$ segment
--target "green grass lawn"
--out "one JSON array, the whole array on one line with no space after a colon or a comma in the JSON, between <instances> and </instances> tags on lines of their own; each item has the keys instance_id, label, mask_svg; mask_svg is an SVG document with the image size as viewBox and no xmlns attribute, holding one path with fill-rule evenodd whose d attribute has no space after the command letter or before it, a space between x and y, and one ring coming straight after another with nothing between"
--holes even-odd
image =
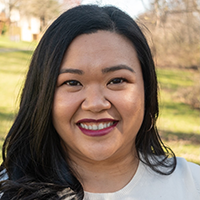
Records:
<instances>
[{"instance_id":1,"label":"green grass lawn","mask_svg":"<svg viewBox=\"0 0 200 200\"><path fill-rule=\"evenodd\" d=\"M0 50L1 48L18 49L29 50L33 50L35 47L37 43L36 41L30 42L19 41L15 42L11 41L10 40L8 36L1 36L0 34Z\"/></svg>"},{"instance_id":2,"label":"green grass lawn","mask_svg":"<svg viewBox=\"0 0 200 200\"><path fill-rule=\"evenodd\" d=\"M0 37L0 149L2 149L2 144L5 137L9 129L12 124L15 114L18 108L18 103L20 91L22 87L30 60L31 56L33 52L32 50L23 50L26 49L31 49L35 48L35 43L19 42L12 42L6 37ZM9 49L9 51L3 51ZM0 155L0 161L1 159L1 153ZM13 48L13 53L12 51Z\"/></svg>"},{"instance_id":3,"label":"green grass lawn","mask_svg":"<svg viewBox=\"0 0 200 200\"><path fill-rule=\"evenodd\" d=\"M24 81L25 75L29 61L31 52L27 52L23 51L24 52L18 52L0 53L0 147L1 149L2 142L5 135L8 131L9 127L10 127L14 117L14 112L15 114L18 108L18 97Z\"/></svg>"},{"instance_id":4,"label":"green grass lawn","mask_svg":"<svg viewBox=\"0 0 200 200\"><path fill-rule=\"evenodd\" d=\"M183 103L176 97L177 91L181 88L191 87L194 83L194 77L199 76L199 73L193 71L177 69L157 69L160 91L159 95L160 107L160 116L158 120L158 128L162 138L167 146L171 147L177 155L185 158L190 161L200 164L200 114L199 110L193 110L190 106ZM22 51L10 52L0 52L0 150L2 147L3 141L13 121L15 113L17 112L18 106L18 99L24 80L32 53L32 50L26 50L29 49L33 49L36 43L19 42L15 43L9 41L8 38L0 37L0 50L3 48L7 48L22 49ZM0 155L0 161L1 159L1 153Z\"/></svg>"},{"instance_id":5,"label":"green grass lawn","mask_svg":"<svg viewBox=\"0 0 200 200\"><path fill-rule=\"evenodd\" d=\"M174 151L177 156L183 157L190 161L200 164L200 110L192 109L191 106L183 103L177 98L180 89L185 88L192 86L195 82L195 80L200 80L200 76L199 72L195 71L184 70L178 69L158 69L157 71L160 90L159 98L160 102L160 116L158 120L158 128L161 136L166 144Z\"/></svg>"}]
</instances>

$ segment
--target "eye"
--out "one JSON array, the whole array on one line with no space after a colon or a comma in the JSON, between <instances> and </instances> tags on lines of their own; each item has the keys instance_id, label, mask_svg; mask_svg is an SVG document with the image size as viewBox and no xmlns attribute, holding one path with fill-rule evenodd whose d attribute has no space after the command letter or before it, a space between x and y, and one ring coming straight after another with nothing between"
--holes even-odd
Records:
<instances>
[{"instance_id":1,"label":"eye","mask_svg":"<svg viewBox=\"0 0 200 200\"><path fill-rule=\"evenodd\" d=\"M112 84L111 85L115 84L119 84L125 82L127 82L127 79L123 78L115 78L111 80L108 84Z\"/></svg>"},{"instance_id":2,"label":"eye","mask_svg":"<svg viewBox=\"0 0 200 200\"><path fill-rule=\"evenodd\" d=\"M67 81L66 81L62 84L65 84L71 86L81 86L82 85L79 81L73 80L69 80Z\"/></svg>"}]
</instances>

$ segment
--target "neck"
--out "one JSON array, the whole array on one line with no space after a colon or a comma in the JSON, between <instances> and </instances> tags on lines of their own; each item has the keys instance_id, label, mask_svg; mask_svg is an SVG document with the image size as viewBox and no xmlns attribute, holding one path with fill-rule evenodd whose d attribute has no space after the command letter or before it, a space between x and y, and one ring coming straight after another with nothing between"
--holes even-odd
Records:
<instances>
[{"instance_id":1,"label":"neck","mask_svg":"<svg viewBox=\"0 0 200 200\"><path fill-rule=\"evenodd\" d=\"M131 155L130 154L114 160L94 161L83 160L77 159L73 159L73 162L71 164L77 175L77 177L81 183L83 187L84 191L90 192L93 193L106 193L118 191L128 184L132 178L135 174L136 173L139 161L136 155L137 154Z\"/></svg>"}]
</instances>

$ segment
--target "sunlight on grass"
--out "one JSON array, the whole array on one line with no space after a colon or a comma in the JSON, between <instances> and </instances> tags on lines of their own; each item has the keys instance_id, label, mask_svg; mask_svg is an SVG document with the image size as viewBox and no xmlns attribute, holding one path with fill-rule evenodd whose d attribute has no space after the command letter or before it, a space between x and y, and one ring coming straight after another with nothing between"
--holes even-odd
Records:
<instances>
[{"instance_id":1,"label":"sunlight on grass","mask_svg":"<svg viewBox=\"0 0 200 200\"><path fill-rule=\"evenodd\" d=\"M182 86L190 86L194 84L193 81L194 72L186 71L178 69L157 69L158 80L162 88L175 90L179 87Z\"/></svg>"},{"instance_id":2,"label":"sunlight on grass","mask_svg":"<svg viewBox=\"0 0 200 200\"><path fill-rule=\"evenodd\" d=\"M36 41L31 42L17 41L15 42L10 40L8 36L2 36L1 34L0 39L0 48L13 48L20 49L33 50L35 47L37 43Z\"/></svg>"},{"instance_id":3,"label":"sunlight on grass","mask_svg":"<svg viewBox=\"0 0 200 200\"><path fill-rule=\"evenodd\" d=\"M0 149L2 149L2 147L3 141L11 126L13 122L15 113L17 112L19 103L19 97L21 89L25 79L25 77L32 53L32 51L18 51L16 52L1 52L0 55L0 94L1 92L0 99ZM2 159L1 156L2 156L0 153L0 160ZM0 47L2 43L0 39ZM9 46L9 43L6 45Z\"/></svg>"},{"instance_id":4,"label":"sunlight on grass","mask_svg":"<svg viewBox=\"0 0 200 200\"><path fill-rule=\"evenodd\" d=\"M195 82L194 81L200 79L200 74L194 71L175 69L157 69L158 78L160 89L159 97L160 107L160 116L158 120L158 128L162 138L165 143L174 151L177 156L186 158L189 161L194 162L200 164L200 111L196 109L192 109L191 106L182 103L177 99L176 94L179 89L188 87L192 86Z\"/></svg>"},{"instance_id":5,"label":"sunlight on grass","mask_svg":"<svg viewBox=\"0 0 200 200\"><path fill-rule=\"evenodd\" d=\"M186 144L188 143L181 140L178 141L174 141L168 142L166 141L165 143L173 149L174 153L175 151L176 156L185 158L187 160L191 162L193 162L197 164L200 164L200 145L198 144Z\"/></svg>"},{"instance_id":6,"label":"sunlight on grass","mask_svg":"<svg viewBox=\"0 0 200 200\"><path fill-rule=\"evenodd\" d=\"M200 114L198 110L192 110L189 105L188 105L181 103L177 103L179 102L174 103L173 101L169 102L170 101L164 101L166 102L162 102L160 106L160 117L158 121L158 125L160 129L165 130L176 132L193 133L195 133L200 134Z\"/></svg>"},{"instance_id":7,"label":"sunlight on grass","mask_svg":"<svg viewBox=\"0 0 200 200\"><path fill-rule=\"evenodd\" d=\"M25 75L29 61L30 57L30 53L28 54L24 52L15 52L11 53L6 53L0 54L0 61L1 65L0 70L0 81L1 101L1 106L9 109L9 111L13 111L14 108L16 104L16 98L19 94L20 88L22 87L22 83L24 82Z\"/></svg>"}]
</instances>

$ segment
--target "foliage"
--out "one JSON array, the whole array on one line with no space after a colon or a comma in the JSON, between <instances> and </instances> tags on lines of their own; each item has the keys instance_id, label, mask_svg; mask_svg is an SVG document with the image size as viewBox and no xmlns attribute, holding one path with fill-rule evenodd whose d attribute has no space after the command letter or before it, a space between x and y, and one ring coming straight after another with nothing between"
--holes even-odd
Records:
<instances>
[{"instance_id":1,"label":"foliage","mask_svg":"<svg viewBox=\"0 0 200 200\"><path fill-rule=\"evenodd\" d=\"M152 45L153 52L156 58L157 64L159 66L181 67L186 68L184 67L200 68L200 56L199 52L200 48L199 36L200 30L200 8L199 1L191 0L170 1L162 0L153 0L151 9L140 16L139 18L151 32L153 44Z\"/></svg>"},{"instance_id":2,"label":"foliage","mask_svg":"<svg viewBox=\"0 0 200 200\"><path fill-rule=\"evenodd\" d=\"M7 25L4 23L3 26L1 33L3 35L5 35L8 29Z\"/></svg>"},{"instance_id":3,"label":"foliage","mask_svg":"<svg viewBox=\"0 0 200 200\"><path fill-rule=\"evenodd\" d=\"M40 19L41 23L41 28L42 30L60 14L60 6L57 0L20 0L19 9L21 14L26 16L27 17L34 16Z\"/></svg>"},{"instance_id":4,"label":"foliage","mask_svg":"<svg viewBox=\"0 0 200 200\"><path fill-rule=\"evenodd\" d=\"M17 10L19 10L21 16L23 16L27 18L28 19L33 16L34 16L40 19L41 23L41 31L50 23L60 14L60 5L58 0L13 0L0 0L2 3L6 5L6 9L8 17L8 21L10 25L11 19L10 20L12 11Z\"/></svg>"},{"instance_id":5,"label":"foliage","mask_svg":"<svg viewBox=\"0 0 200 200\"><path fill-rule=\"evenodd\" d=\"M190 87L182 87L177 89L175 94L173 94L173 98L183 103L189 104L192 108L199 109L200 107L200 84L199 80L200 60L200 42L199 38L200 28L200 1L196 0L180 0L176 1L172 0L150 0L151 4L151 8L140 16L139 15L139 20L144 23L147 28L151 33L151 38L148 39L151 45L152 52L155 58L156 64L158 67L163 68L163 72L165 72L167 67L168 74L165 74L165 83L164 87L166 88L169 85L176 87L177 78L179 78L178 74L174 76L167 83L167 77L172 69L178 68L181 74L186 72L181 69L189 69L194 70L193 77L193 84L189 84ZM182 84L187 85L187 81L191 79L186 76L182 76L187 78ZM169 89L175 89L174 87ZM187 73L190 74L188 70Z\"/></svg>"}]
</instances>

